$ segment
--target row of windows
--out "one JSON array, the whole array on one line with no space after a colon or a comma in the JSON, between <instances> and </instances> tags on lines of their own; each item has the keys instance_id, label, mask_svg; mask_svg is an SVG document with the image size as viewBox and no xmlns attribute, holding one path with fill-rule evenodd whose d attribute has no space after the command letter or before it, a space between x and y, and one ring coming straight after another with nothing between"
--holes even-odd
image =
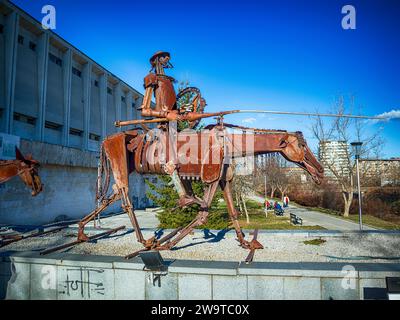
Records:
<instances>
[{"instance_id":1,"label":"row of windows","mask_svg":"<svg viewBox=\"0 0 400 320\"><path fill-rule=\"evenodd\" d=\"M36 118L22 114L18 113L14 113L14 120L17 121L34 125L36 124ZM45 128L57 131L61 131L63 126L60 124L49 121L45 121ZM78 136L82 136L83 132L83 131L78 129L72 128L71 127L69 133L72 135ZM95 133L90 133L89 135L89 139L96 141L100 141L100 135L94 134Z\"/></svg>"},{"instance_id":2,"label":"row of windows","mask_svg":"<svg viewBox=\"0 0 400 320\"><path fill-rule=\"evenodd\" d=\"M32 125L36 125L36 118L26 115L20 113L14 112L14 120ZM49 121L45 121L45 128L57 131L61 131L63 126L63 125L53 122ZM71 128L70 129L69 133L72 135L77 136L81 136L83 135L83 131L79 129ZM89 135L89 139L92 140L96 141L100 141L100 135L94 134L95 133L90 133ZM1 116L3 114L0 114L0 118ZM1 109L0 109L1 112L3 110Z\"/></svg>"},{"instance_id":3,"label":"row of windows","mask_svg":"<svg viewBox=\"0 0 400 320\"><path fill-rule=\"evenodd\" d=\"M52 130L61 131L61 130L63 126L57 123L46 121L45 124L45 128L51 129ZM82 136L83 132L83 131L78 129L70 128L69 134L77 136ZM91 140L100 141L100 136L96 134L92 133L89 134L89 139Z\"/></svg>"}]
</instances>

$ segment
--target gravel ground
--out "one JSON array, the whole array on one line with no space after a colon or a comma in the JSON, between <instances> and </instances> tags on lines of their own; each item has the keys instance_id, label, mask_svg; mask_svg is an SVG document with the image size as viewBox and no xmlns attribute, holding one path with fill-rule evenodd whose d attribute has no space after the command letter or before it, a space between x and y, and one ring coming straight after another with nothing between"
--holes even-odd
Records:
<instances>
[{"instance_id":1,"label":"gravel ground","mask_svg":"<svg viewBox=\"0 0 400 320\"><path fill-rule=\"evenodd\" d=\"M400 263L400 234L346 234L342 236L327 236L320 238L327 241L320 245L305 245L303 241L315 239L315 237L308 237L303 234L289 233L265 233L259 232L258 240L264 245L264 250L257 250L253 261L279 262L383 262ZM243 261L249 252L239 247L233 230L226 234L221 233L216 237L205 237L204 233L198 231L182 240L174 250L161 252L164 258L177 259L209 260L226 261ZM123 230L107 238L100 239L93 243L83 243L68 250L69 253L122 256L126 255L142 248L136 239L132 230ZM76 229L68 229L60 232L40 237L27 239L1 248L0 252L13 251L39 250L69 242L75 241ZM143 231L145 238L149 238L155 233L151 230Z\"/></svg>"}]
</instances>

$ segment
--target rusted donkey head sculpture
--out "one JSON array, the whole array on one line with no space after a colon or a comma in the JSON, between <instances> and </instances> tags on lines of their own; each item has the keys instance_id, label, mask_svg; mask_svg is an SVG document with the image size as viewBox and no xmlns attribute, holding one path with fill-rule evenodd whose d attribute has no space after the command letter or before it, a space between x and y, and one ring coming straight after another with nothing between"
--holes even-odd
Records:
<instances>
[{"instance_id":1,"label":"rusted donkey head sculpture","mask_svg":"<svg viewBox=\"0 0 400 320\"><path fill-rule=\"evenodd\" d=\"M16 160L0 160L0 183L5 182L18 175L27 186L31 188L32 192L31 191L32 196L35 196L41 192L43 187L38 172L39 162L35 160L29 155L25 158L17 147L15 148L16 155Z\"/></svg>"}]
</instances>

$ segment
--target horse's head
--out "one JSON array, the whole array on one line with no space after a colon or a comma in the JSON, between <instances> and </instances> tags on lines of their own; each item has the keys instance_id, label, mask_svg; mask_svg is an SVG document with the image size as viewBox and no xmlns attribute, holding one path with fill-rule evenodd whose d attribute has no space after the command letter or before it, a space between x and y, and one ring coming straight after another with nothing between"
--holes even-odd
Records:
<instances>
[{"instance_id":1,"label":"horse's head","mask_svg":"<svg viewBox=\"0 0 400 320\"><path fill-rule=\"evenodd\" d=\"M18 148L16 148L16 159L20 161L18 170L20 178L22 179L24 183L32 189L31 196L35 196L42 191L43 187L41 180L38 174L38 169L40 165L38 161L34 160L31 156L24 157Z\"/></svg>"},{"instance_id":2,"label":"horse's head","mask_svg":"<svg viewBox=\"0 0 400 320\"><path fill-rule=\"evenodd\" d=\"M303 136L302 132L298 132L292 133L288 133L281 141L282 153L285 158L290 161L294 162L307 171L311 176L314 181L318 184L322 183L324 169L323 168L309 148Z\"/></svg>"}]
</instances>

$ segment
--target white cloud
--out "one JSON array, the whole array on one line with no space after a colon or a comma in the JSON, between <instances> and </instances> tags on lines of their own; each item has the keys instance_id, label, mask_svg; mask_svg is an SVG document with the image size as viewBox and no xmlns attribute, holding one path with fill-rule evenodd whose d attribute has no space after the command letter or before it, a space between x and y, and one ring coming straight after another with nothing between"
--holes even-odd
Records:
<instances>
[{"instance_id":1,"label":"white cloud","mask_svg":"<svg viewBox=\"0 0 400 320\"><path fill-rule=\"evenodd\" d=\"M257 119L256 119L252 117L248 117L250 118L246 118L242 120L242 123L250 124L256 122Z\"/></svg>"},{"instance_id":2,"label":"white cloud","mask_svg":"<svg viewBox=\"0 0 400 320\"><path fill-rule=\"evenodd\" d=\"M379 115L379 116L391 118L390 119L396 118L400 118L400 110L391 110L393 111L386 112Z\"/></svg>"},{"instance_id":3,"label":"white cloud","mask_svg":"<svg viewBox=\"0 0 400 320\"><path fill-rule=\"evenodd\" d=\"M392 111L381 113L383 114L376 115L379 117L385 117L388 119L378 120L372 120L373 123L383 122L382 121L386 122L393 119L400 119L400 110L390 110Z\"/></svg>"}]
</instances>

